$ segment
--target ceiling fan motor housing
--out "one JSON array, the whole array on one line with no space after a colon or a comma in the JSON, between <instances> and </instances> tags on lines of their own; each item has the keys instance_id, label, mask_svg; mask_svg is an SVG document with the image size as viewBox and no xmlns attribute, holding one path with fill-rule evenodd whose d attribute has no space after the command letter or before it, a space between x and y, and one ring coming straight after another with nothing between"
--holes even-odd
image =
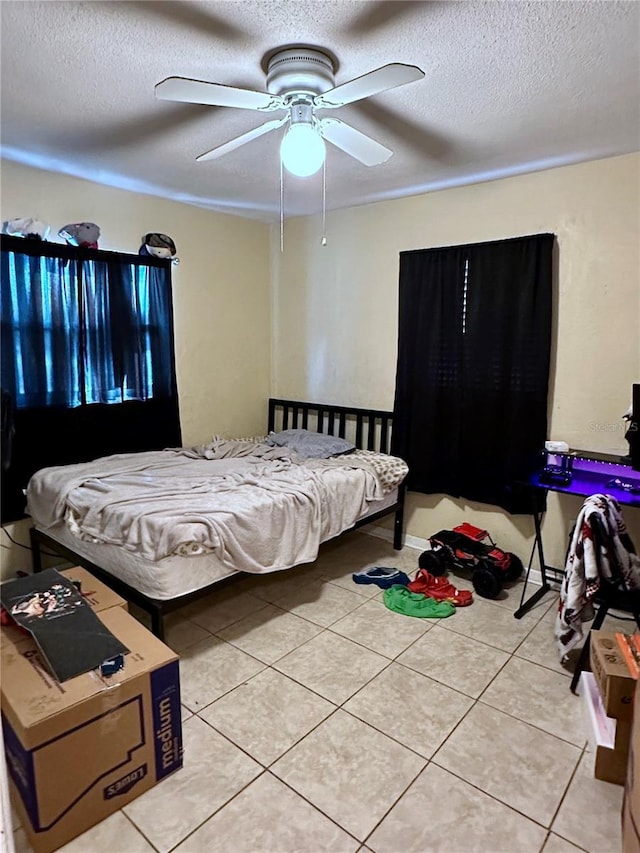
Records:
<instances>
[{"instance_id":1,"label":"ceiling fan motor housing","mask_svg":"<svg viewBox=\"0 0 640 853\"><path fill-rule=\"evenodd\" d=\"M306 48L291 48L278 51L272 56L268 63L267 72L267 89L269 93L286 97L291 95L307 93L313 95L324 93L335 86L333 62L323 51Z\"/></svg>"}]
</instances>

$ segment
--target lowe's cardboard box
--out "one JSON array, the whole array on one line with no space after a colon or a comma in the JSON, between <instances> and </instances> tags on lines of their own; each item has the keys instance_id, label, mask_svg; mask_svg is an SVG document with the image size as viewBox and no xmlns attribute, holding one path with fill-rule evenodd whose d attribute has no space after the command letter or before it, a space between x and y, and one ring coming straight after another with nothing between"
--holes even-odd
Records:
<instances>
[{"instance_id":1,"label":"lowe's cardboard box","mask_svg":"<svg viewBox=\"0 0 640 853\"><path fill-rule=\"evenodd\" d=\"M49 853L117 810L182 766L182 744L178 656L118 605L97 613L104 624L129 650L122 671L105 678L95 670L60 683L49 674L33 640L24 636L17 640L4 637L1 653L2 672L1 701L3 734L14 803L36 853Z\"/></svg>"},{"instance_id":2,"label":"lowe's cardboard box","mask_svg":"<svg viewBox=\"0 0 640 853\"><path fill-rule=\"evenodd\" d=\"M115 606L121 607L128 611L128 603L124 599L103 583L99 581L84 568L79 566L61 570L62 575L79 584L80 591L85 599L90 605L94 611L99 612Z\"/></svg>"}]
</instances>

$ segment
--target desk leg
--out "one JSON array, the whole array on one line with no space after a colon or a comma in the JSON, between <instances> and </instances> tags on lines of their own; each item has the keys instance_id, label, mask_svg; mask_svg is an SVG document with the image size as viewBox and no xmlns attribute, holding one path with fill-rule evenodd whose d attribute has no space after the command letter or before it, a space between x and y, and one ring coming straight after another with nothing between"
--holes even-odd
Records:
<instances>
[{"instance_id":1,"label":"desk leg","mask_svg":"<svg viewBox=\"0 0 640 853\"><path fill-rule=\"evenodd\" d=\"M533 517L534 515L535 536L534 543L524 583L520 606L514 613L514 618L520 619L529 610L551 589L547 577L542 543L541 526L542 512L539 508L534 494L533 498L534 506ZM524 601L525 594L528 580L536 550L537 550L542 582L542 586L528 599Z\"/></svg>"}]
</instances>

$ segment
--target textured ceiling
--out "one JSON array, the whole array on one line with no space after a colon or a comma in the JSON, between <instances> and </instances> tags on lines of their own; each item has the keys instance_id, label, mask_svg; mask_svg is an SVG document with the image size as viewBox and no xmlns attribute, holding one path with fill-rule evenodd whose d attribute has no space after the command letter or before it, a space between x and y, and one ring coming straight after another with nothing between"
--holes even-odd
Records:
<instances>
[{"instance_id":1,"label":"textured ceiling","mask_svg":"<svg viewBox=\"0 0 640 853\"><path fill-rule=\"evenodd\" d=\"M325 204L331 209L640 150L640 2L561 2L437 2L379 2L307 0L216 2L164 1L23 2L3 0L1 9L1 152L7 158L113 185L265 220L278 220L280 200L278 149L282 131L274 131L214 161L196 163L196 156L274 117L248 110L157 101L153 86L171 75L266 91L264 59L275 48L292 43L326 47L337 59L336 85L390 62L418 65L426 74L421 80L323 114L342 119L392 149L395 154L383 165L368 167L328 145ZM322 176L303 179L284 178L285 215L318 212L322 202Z\"/></svg>"}]
</instances>

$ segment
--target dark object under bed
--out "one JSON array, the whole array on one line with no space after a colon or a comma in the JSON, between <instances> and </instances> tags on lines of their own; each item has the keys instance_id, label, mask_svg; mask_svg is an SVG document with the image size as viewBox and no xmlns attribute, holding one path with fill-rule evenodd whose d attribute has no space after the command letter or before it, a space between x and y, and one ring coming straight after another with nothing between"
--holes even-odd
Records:
<instances>
[{"instance_id":1,"label":"dark object under bed","mask_svg":"<svg viewBox=\"0 0 640 853\"><path fill-rule=\"evenodd\" d=\"M271 398L269 402L268 432L300 428L348 439L359 448L389 454L390 450L393 413L381 410L348 407ZM153 634L164 640L164 619L165 615L207 595L222 584L230 582L236 575L215 582L205 587L169 600L154 599L142 593L89 560L58 542L33 526L30 531L33 571L42 572L41 546L51 550L73 564L82 566L128 601L138 606L150 614ZM354 528L368 524L391 513L395 515L394 521L393 548L399 551L402 547L405 486L400 484L397 501L380 512L369 515L355 524Z\"/></svg>"}]
</instances>

